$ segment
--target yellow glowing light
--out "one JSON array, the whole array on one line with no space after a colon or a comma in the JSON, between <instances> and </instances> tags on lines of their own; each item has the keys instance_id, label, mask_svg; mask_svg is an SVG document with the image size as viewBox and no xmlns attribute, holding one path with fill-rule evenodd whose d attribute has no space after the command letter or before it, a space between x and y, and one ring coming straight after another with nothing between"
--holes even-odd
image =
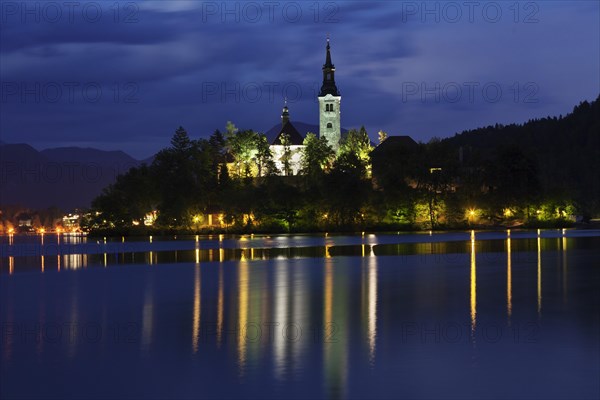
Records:
<instances>
[{"instance_id":1,"label":"yellow glowing light","mask_svg":"<svg viewBox=\"0 0 600 400\"><path fill-rule=\"evenodd\" d=\"M8 231L8 232L11 236L14 232L14 228L9 228Z\"/></svg>"},{"instance_id":2,"label":"yellow glowing light","mask_svg":"<svg viewBox=\"0 0 600 400\"><path fill-rule=\"evenodd\" d=\"M45 233L45 229L44 228L40 228L38 232L41 234L44 234Z\"/></svg>"},{"instance_id":3,"label":"yellow glowing light","mask_svg":"<svg viewBox=\"0 0 600 400\"><path fill-rule=\"evenodd\" d=\"M513 211L509 208L505 208L503 211L504 218L505 217L512 217L514 215Z\"/></svg>"},{"instance_id":4,"label":"yellow glowing light","mask_svg":"<svg viewBox=\"0 0 600 400\"><path fill-rule=\"evenodd\" d=\"M324 215L323 213L323 218L326 219L328 218L328 214L326 212Z\"/></svg>"},{"instance_id":5,"label":"yellow glowing light","mask_svg":"<svg viewBox=\"0 0 600 400\"><path fill-rule=\"evenodd\" d=\"M59 227L58 226L55 230L57 234L60 234L61 232L61 228Z\"/></svg>"},{"instance_id":6,"label":"yellow glowing light","mask_svg":"<svg viewBox=\"0 0 600 400\"><path fill-rule=\"evenodd\" d=\"M476 213L474 209L470 209L469 211L468 209L468 213L470 217L474 217L476 214Z\"/></svg>"}]
</instances>

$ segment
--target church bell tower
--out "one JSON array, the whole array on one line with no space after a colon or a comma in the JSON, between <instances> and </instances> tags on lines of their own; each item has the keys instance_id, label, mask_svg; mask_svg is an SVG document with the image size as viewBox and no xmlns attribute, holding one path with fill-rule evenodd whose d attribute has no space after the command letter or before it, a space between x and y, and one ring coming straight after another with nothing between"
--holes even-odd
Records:
<instances>
[{"instance_id":1,"label":"church bell tower","mask_svg":"<svg viewBox=\"0 0 600 400\"><path fill-rule=\"evenodd\" d=\"M340 109L341 97L334 80L335 68L331 60L330 47L329 39L328 37L326 49L326 61L322 68L323 72L323 83L318 97L319 105L320 125L319 136L326 138L329 144L337 153L341 138Z\"/></svg>"}]
</instances>

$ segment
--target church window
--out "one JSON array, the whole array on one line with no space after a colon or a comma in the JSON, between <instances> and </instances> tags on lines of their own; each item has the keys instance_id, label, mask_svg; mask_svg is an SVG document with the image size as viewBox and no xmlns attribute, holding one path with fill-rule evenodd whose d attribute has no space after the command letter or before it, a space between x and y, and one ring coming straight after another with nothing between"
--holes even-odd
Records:
<instances>
[{"instance_id":1,"label":"church window","mask_svg":"<svg viewBox=\"0 0 600 400\"><path fill-rule=\"evenodd\" d=\"M328 129L332 128L332 123L327 123L327 128L330 128Z\"/></svg>"}]
</instances>

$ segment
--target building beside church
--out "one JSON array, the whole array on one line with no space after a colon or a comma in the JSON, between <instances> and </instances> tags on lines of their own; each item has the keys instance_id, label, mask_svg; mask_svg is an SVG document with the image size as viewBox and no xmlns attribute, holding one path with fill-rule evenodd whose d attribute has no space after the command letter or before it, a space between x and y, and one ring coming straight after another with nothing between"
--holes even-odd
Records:
<instances>
[{"instance_id":1,"label":"building beside church","mask_svg":"<svg viewBox=\"0 0 600 400\"><path fill-rule=\"evenodd\" d=\"M337 152L339 148L341 137L340 107L341 96L335 82L335 67L332 62L329 38L327 39L325 63L322 68L323 74L323 82L318 96L319 110L319 137L325 137L332 148ZM270 148L277 167L282 175L297 175L300 170L304 140L306 133L301 134L294 126L290 120L289 109L285 103L281 117L281 128L271 143ZM285 140L289 147L287 155ZM286 163L288 167L286 172Z\"/></svg>"},{"instance_id":2,"label":"building beside church","mask_svg":"<svg viewBox=\"0 0 600 400\"><path fill-rule=\"evenodd\" d=\"M289 119L289 110L286 103L281 116L282 124L281 129L271 144L270 148L277 168L281 175L298 175L301 164L304 136L300 134ZM286 169L286 140L289 153L287 156L287 172Z\"/></svg>"}]
</instances>

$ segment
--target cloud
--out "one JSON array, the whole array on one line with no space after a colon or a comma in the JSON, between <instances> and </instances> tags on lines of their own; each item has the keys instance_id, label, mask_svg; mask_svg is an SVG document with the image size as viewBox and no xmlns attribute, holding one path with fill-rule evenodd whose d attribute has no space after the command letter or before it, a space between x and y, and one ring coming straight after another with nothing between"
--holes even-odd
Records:
<instances>
[{"instance_id":1,"label":"cloud","mask_svg":"<svg viewBox=\"0 0 600 400\"><path fill-rule=\"evenodd\" d=\"M538 3L537 23L525 24L522 20L529 10L521 9L518 24L506 5L500 22L491 23L478 14L472 24L464 17L456 23L447 23L445 14L422 16L407 7L421 2L345 2L315 3L281 2L271 15L264 6L258 19L245 2L226 3L230 14L221 12L221 2L141 2L134 14L121 2L117 22L109 3L103 3L102 18L95 24L78 17L74 21L23 23L20 16L2 14L0 67L2 83L1 141L61 146L72 143L90 143L106 148L122 149L141 158L167 144L176 126L183 125L196 136L207 135L231 120L244 127L265 130L278 122L283 96L288 95L293 119L314 123L318 121L315 94L320 85L326 34L330 35L337 80L342 94L342 123L348 127L365 125L373 136L378 129L407 134L426 141L432 136L446 136L485 124L519 122L535 117L569 112L578 101L596 98L600 90L599 71L598 6L597 2ZM470 81L482 86L495 82L504 90L500 101L490 102L478 91L472 102L465 91L457 102L450 98L457 87L464 88ZM100 87L103 94L98 101L89 101L84 91ZM57 84L64 91L57 101L49 101ZM440 83L439 102L432 93L422 94ZM537 102L527 103L522 100L533 93ZM70 101L69 85L77 84ZM526 85L532 82L538 85L536 91ZM135 21L124 22L132 14ZM520 100L514 101L516 88ZM301 97L294 96L299 87ZM302 16L293 13L299 8Z\"/></svg>"}]
</instances>

